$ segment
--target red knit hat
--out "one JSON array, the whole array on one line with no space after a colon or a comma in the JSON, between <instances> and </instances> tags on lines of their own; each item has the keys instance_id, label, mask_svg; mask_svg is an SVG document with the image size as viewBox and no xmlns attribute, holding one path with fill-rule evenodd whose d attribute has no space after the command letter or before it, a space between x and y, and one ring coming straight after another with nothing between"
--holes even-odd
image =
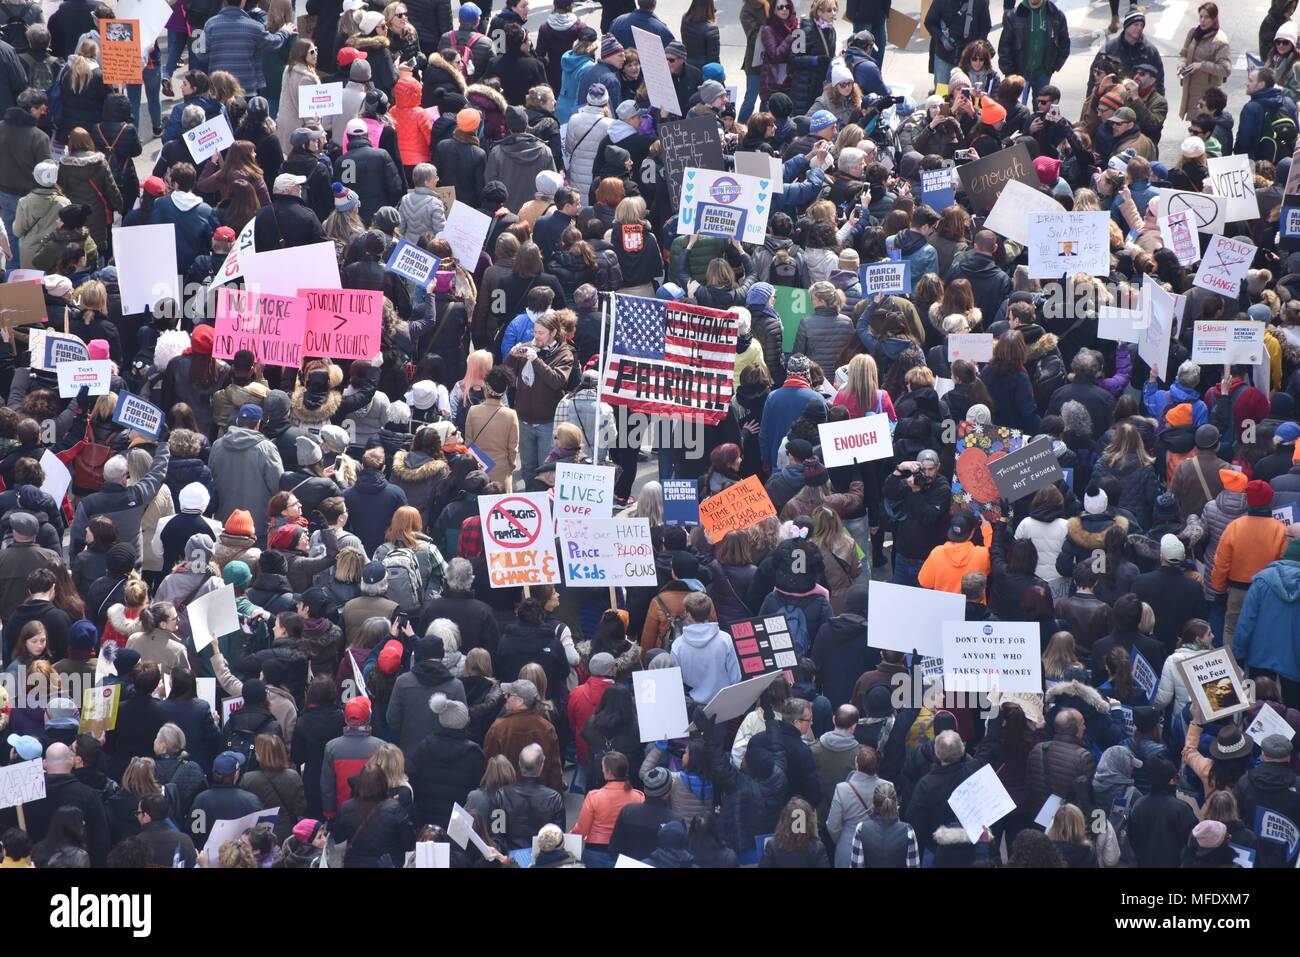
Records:
<instances>
[{"instance_id":1,"label":"red knit hat","mask_svg":"<svg viewBox=\"0 0 1300 957\"><path fill-rule=\"evenodd\" d=\"M1269 399L1258 389L1252 386L1242 391L1233 406L1234 419L1239 430L1244 422L1250 420L1257 422L1269 416L1271 412L1271 404Z\"/></svg>"},{"instance_id":2,"label":"red knit hat","mask_svg":"<svg viewBox=\"0 0 1300 957\"><path fill-rule=\"evenodd\" d=\"M1246 487L1247 508L1254 509L1265 508L1271 505L1273 497L1273 489L1268 483L1261 480L1251 480Z\"/></svg>"}]
</instances>

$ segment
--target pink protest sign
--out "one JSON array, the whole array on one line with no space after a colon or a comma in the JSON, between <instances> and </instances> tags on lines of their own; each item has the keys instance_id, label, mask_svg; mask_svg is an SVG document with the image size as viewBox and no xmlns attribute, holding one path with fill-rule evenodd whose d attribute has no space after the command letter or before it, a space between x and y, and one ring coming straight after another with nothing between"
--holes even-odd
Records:
<instances>
[{"instance_id":1,"label":"pink protest sign","mask_svg":"<svg viewBox=\"0 0 1300 957\"><path fill-rule=\"evenodd\" d=\"M308 303L302 353L306 356L369 361L380 352L383 305L382 291L340 289L299 289L299 296Z\"/></svg>"},{"instance_id":2,"label":"pink protest sign","mask_svg":"<svg viewBox=\"0 0 1300 957\"><path fill-rule=\"evenodd\" d=\"M308 303L303 298L251 293L245 290L222 289L218 302L213 352L215 358L231 359L238 350L250 349L259 362L265 365L296 367L300 364Z\"/></svg>"}]
</instances>

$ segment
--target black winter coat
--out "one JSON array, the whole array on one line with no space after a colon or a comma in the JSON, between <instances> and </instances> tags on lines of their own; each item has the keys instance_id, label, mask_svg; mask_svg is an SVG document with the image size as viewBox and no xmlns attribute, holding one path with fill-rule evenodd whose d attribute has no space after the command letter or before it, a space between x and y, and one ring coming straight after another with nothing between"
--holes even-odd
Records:
<instances>
[{"instance_id":1,"label":"black winter coat","mask_svg":"<svg viewBox=\"0 0 1300 957\"><path fill-rule=\"evenodd\" d=\"M929 69L933 73L935 58L940 58L951 64L959 63L962 51L970 41L987 37L992 27L988 0L936 0L929 9L924 21L924 26L930 35L929 56ZM918 841L922 841L922 835L918 834Z\"/></svg>"},{"instance_id":2,"label":"black winter coat","mask_svg":"<svg viewBox=\"0 0 1300 957\"><path fill-rule=\"evenodd\" d=\"M342 709L337 706L309 706L299 713L295 726L291 752L291 760L294 766L302 766L307 815L318 818L322 815L321 774L325 747L329 741L343 734L344 721Z\"/></svg>"},{"instance_id":3,"label":"black winter coat","mask_svg":"<svg viewBox=\"0 0 1300 957\"><path fill-rule=\"evenodd\" d=\"M437 51L440 38L455 27L453 20L450 0L416 0L406 5L410 22L416 27L420 49L426 56Z\"/></svg>"},{"instance_id":4,"label":"black winter coat","mask_svg":"<svg viewBox=\"0 0 1300 957\"><path fill-rule=\"evenodd\" d=\"M810 19L805 17L800 20L799 28L805 38L805 53L798 55L791 55L789 59L791 78L789 94L794 106L794 115L805 115L813 102L822 94L831 61L837 55L837 41L834 24L822 30ZM943 0L938 0L934 6L940 6Z\"/></svg>"},{"instance_id":5,"label":"black winter coat","mask_svg":"<svg viewBox=\"0 0 1300 957\"><path fill-rule=\"evenodd\" d=\"M765 751L772 770L761 780L735 768L725 745L725 728L710 727L707 731L711 766L717 790L721 795L721 809L718 822L718 833L723 843L738 854L745 854L755 849L755 837L773 832L785 800L786 780L786 750L780 747L773 734L766 734L761 750ZM754 744L757 735L750 740L749 751L757 754ZM768 721L768 732L772 731L778 722ZM745 760L748 767L752 759L748 753Z\"/></svg>"},{"instance_id":6,"label":"black winter coat","mask_svg":"<svg viewBox=\"0 0 1300 957\"><path fill-rule=\"evenodd\" d=\"M438 143L434 155L434 164L440 172L439 182L441 186L455 186L457 202L465 202L475 209L481 204L486 160L486 154L480 146L457 139L454 134Z\"/></svg>"},{"instance_id":7,"label":"black winter coat","mask_svg":"<svg viewBox=\"0 0 1300 957\"><path fill-rule=\"evenodd\" d=\"M344 859L344 868L402 868L406 853L415 848L415 832L406 808L397 799L387 798L366 815L355 798L349 798L340 809L330 833L337 841L349 844Z\"/></svg>"},{"instance_id":8,"label":"black winter coat","mask_svg":"<svg viewBox=\"0 0 1300 957\"><path fill-rule=\"evenodd\" d=\"M450 818L453 803L464 804L470 791L478 787L485 768L486 760L481 746L470 738L466 730L441 728L425 738L415 749L408 764L408 773L415 792L417 824L434 824L444 828Z\"/></svg>"},{"instance_id":9,"label":"black winter coat","mask_svg":"<svg viewBox=\"0 0 1300 957\"><path fill-rule=\"evenodd\" d=\"M1030 14L1028 4L1022 0L1011 15L1009 28L1005 23L998 46L998 61L1003 75L1021 74L1026 66L1029 46L1029 24ZM1064 66L1070 52L1070 39L1068 25L1065 15L1052 0L1048 0L1044 5L1046 13L1046 40L1044 52L1044 65L1049 76L1059 72Z\"/></svg>"},{"instance_id":10,"label":"black winter coat","mask_svg":"<svg viewBox=\"0 0 1300 957\"><path fill-rule=\"evenodd\" d=\"M957 823L957 817L947 802L953 791L968 777L978 769L979 763L968 755L956 763L943 767L935 767L917 783L909 806L905 810L905 819L914 829L919 850L922 854L932 844L934 831L943 826Z\"/></svg>"},{"instance_id":11,"label":"black winter coat","mask_svg":"<svg viewBox=\"0 0 1300 957\"><path fill-rule=\"evenodd\" d=\"M431 623L437 618L446 618L456 622L459 626L461 638L460 652L467 654L472 648L483 647L498 664L497 670L499 675L498 645L500 632L494 615L490 607L474 598L471 593L459 593L447 589L442 595L427 602L421 610L418 622L417 634L424 634ZM440 548L442 543L436 542Z\"/></svg>"},{"instance_id":12,"label":"black winter coat","mask_svg":"<svg viewBox=\"0 0 1300 957\"><path fill-rule=\"evenodd\" d=\"M277 193L272 198L271 204L261 209L254 218L254 243L257 250L272 250L309 245L327 241L321 221L313 211L301 198Z\"/></svg>"}]
</instances>

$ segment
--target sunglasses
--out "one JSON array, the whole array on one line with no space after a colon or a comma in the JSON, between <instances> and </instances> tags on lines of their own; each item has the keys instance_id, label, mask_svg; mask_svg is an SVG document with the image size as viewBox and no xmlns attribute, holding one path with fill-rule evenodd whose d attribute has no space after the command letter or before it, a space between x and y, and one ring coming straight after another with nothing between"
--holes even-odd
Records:
<instances>
[{"instance_id":1,"label":"sunglasses","mask_svg":"<svg viewBox=\"0 0 1300 957\"><path fill-rule=\"evenodd\" d=\"M792 7L788 5L779 5L775 7L776 12L788 11L792 9Z\"/></svg>"}]
</instances>

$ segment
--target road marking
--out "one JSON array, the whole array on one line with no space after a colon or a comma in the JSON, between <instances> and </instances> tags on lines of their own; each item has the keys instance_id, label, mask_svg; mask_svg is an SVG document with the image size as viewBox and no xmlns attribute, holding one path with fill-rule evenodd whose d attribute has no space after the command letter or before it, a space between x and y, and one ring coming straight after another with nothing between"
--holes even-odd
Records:
<instances>
[{"instance_id":1,"label":"road marking","mask_svg":"<svg viewBox=\"0 0 1300 957\"><path fill-rule=\"evenodd\" d=\"M1168 41L1175 37L1190 6L1188 0L1171 0L1161 14L1153 33L1156 38Z\"/></svg>"}]
</instances>

